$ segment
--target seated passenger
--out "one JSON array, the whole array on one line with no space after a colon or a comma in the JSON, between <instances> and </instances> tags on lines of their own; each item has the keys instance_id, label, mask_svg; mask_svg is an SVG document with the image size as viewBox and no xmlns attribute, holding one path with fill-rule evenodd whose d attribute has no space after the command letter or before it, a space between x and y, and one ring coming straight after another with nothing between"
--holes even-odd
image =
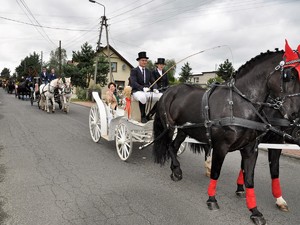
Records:
<instances>
[{"instance_id":1,"label":"seated passenger","mask_svg":"<svg viewBox=\"0 0 300 225\"><path fill-rule=\"evenodd\" d=\"M106 102L109 106L110 104L111 109L116 110L117 108L118 103L115 91L116 89L116 84L112 82L111 81L108 85L108 89L109 88L106 93L105 103Z\"/></svg>"}]
</instances>

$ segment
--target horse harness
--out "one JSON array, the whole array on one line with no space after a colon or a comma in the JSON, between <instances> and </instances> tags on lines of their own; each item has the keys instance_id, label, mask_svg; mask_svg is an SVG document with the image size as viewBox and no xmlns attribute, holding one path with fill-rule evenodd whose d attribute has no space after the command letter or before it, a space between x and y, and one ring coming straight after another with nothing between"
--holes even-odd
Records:
<instances>
[{"instance_id":1,"label":"horse harness","mask_svg":"<svg viewBox=\"0 0 300 225\"><path fill-rule=\"evenodd\" d=\"M280 98L273 98L269 96L267 102L253 102L242 93L235 85L235 81L233 78L229 83L225 84L220 84L216 83L212 84L211 88L204 93L202 100L202 112L204 119L204 123L187 123L180 126L174 126L174 128L185 129L205 126L206 130L206 134L210 148L212 144L211 135L211 126L237 126L251 129L260 131L264 132L256 138L256 147L259 143L259 141L269 130L289 140L296 141L294 137L280 130L273 126L300 126L299 122L294 120L292 124L288 119L270 118L262 115L263 111L257 110L254 105L271 107L277 110L281 109L286 98L300 96L300 93L286 95ZM228 102L230 110L230 116L212 120L210 119L209 106L209 99L213 91L218 87L227 87L230 92L230 98ZM234 104L233 99L233 92L237 93L241 97L246 101L249 102L252 109L262 122L254 121L246 119L233 116L233 108ZM285 64L281 62L268 76L267 81L275 71L281 69L281 73L282 77L281 82L281 92L284 92L284 83L290 81L291 77L291 71L288 71L292 68L284 69Z\"/></svg>"}]
</instances>

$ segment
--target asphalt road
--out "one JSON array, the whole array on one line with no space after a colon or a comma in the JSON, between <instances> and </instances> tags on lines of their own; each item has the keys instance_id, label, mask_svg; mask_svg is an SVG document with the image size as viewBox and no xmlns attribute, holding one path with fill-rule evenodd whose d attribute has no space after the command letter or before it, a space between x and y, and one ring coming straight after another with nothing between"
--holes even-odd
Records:
<instances>
[{"instance_id":1,"label":"asphalt road","mask_svg":"<svg viewBox=\"0 0 300 225\"><path fill-rule=\"evenodd\" d=\"M220 207L219 211L209 211L206 207L208 178L204 174L204 156L187 151L180 156L180 160L183 171L183 181L173 182L170 178L169 164L163 167L153 163L151 149L138 150L136 144L133 154L128 162L121 162L116 152L114 142L101 141L95 144L90 137L88 125L89 108L71 103L70 114L65 114L58 110L53 114L48 114L38 109L36 103L31 106L29 101L16 100L14 95L8 95L0 88L0 223L7 225L147 225L245 225L252 224L244 199L239 199L235 196L236 182L240 164L240 157L238 152L230 153L225 160L217 190L217 197ZM282 156L280 171L283 196L288 203L290 212L286 213L279 211L276 207L271 191L271 185L266 152L260 152L256 169L255 184L258 208L263 213L269 224L283 224L296 225L300 224L299 202L300 186L300 160Z\"/></svg>"}]
</instances>

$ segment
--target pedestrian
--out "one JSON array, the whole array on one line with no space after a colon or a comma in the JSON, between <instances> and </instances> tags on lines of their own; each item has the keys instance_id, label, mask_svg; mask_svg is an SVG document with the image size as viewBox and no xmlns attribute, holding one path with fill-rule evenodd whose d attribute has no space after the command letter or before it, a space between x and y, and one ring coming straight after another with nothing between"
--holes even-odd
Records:
<instances>
[{"instance_id":1,"label":"pedestrian","mask_svg":"<svg viewBox=\"0 0 300 225\"><path fill-rule=\"evenodd\" d=\"M146 117L146 105L147 101L151 96L153 99L153 101L158 101L162 94L157 90L157 86L155 83L151 90L149 88L154 82L155 81L149 69L146 68L148 57L146 56L146 52L140 52L138 53L138 57L136 60L138 61L138 65L137 67L132 69L130 75L129 81L132 88L132 92L133 98L139 102L139 107L141 115L141 121L142 123L146 123L148 121Z\"/></svg>"},{"instance_id":2,"label":"pedestrian","mask_svg":"<svg viewBox=\"0 0 300 225\"><path fill-rule=\"evenodd\" d=\"M48 76L47 72L46 67L43 67L42 70L41 74L40 72L40 77L41 83L47 84L48 82Z\"/></svg>"}]
</instances>

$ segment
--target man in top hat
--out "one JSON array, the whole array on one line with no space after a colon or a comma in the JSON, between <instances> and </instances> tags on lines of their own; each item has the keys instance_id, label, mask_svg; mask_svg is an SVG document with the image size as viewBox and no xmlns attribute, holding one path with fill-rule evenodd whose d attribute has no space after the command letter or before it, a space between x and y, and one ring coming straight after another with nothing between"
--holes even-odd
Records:
<instances>
[{"instance_id":1,"label":"man in top hat","mask_svg":"<svg viewBox=\"0 0 300 225\"><path fill-rule=\"evenodd\" d=\"M155 63L156 67L152 72L152 76L155 81L156 81L157 87L160 92L164 92L168 87L169 86L169 82L167 74L163 74L166 72L163 70L165 66L165 59L163 58L158 58L156 62ZM155 104L149 112L146 118L148 119L146 120L151 120L156 111L157 105L157 103L155 103Z\"/></svg>"},{"instance_id":2,"label":"man in top hat","mask_svg":"<svg viewBox=\"0 0 300 225\"><path fill-rule=\"evenodd\" d=\"M41 83L47 84L48 82L48 74L45 66L44 68L43 66L42 71L40 74L40 79Z\"/></svg>"},{"instance_id":3,"label":"man in top hat","mask_svg":"<svg viewBox=\"0 0 300 225\"><path fill-rule=\"evenodd\" d=\"M163 58L158 58L156 64L155 62L156 68L156 69L152 71L152 76L153 76L156 81L157 79L157 84L158 90L163 91L165 91L167 88L169 84L169 82L167 74L164 74L165 71L163 70L165 66L165 59Z\"/></svg>"},{"instance_id":4,"label":"man in top hat","mask_svg":"<svg viewBox=\"0 0 300 225\"><path fill-rule=\"evenodd\" d=\"M138 65L137 67L132 69L130 75L129 82L130 80L130 85L132 88L132 94L135 100L139 101L139 106L141 114L141 120L142 124L147 122L146 113L145 114L146 108L146 104L147 100L151 97L153 98L153 101L158 101L162 94L157 91L157 86L155 83L153 87L152 86L153 92L151 92L150 88L151 84L155 81L150 71L146 68L148 57L146 56L146 52L140 52L138 53L138 57L136 60L138 61Z\"/></svg>"}]
</instances>

